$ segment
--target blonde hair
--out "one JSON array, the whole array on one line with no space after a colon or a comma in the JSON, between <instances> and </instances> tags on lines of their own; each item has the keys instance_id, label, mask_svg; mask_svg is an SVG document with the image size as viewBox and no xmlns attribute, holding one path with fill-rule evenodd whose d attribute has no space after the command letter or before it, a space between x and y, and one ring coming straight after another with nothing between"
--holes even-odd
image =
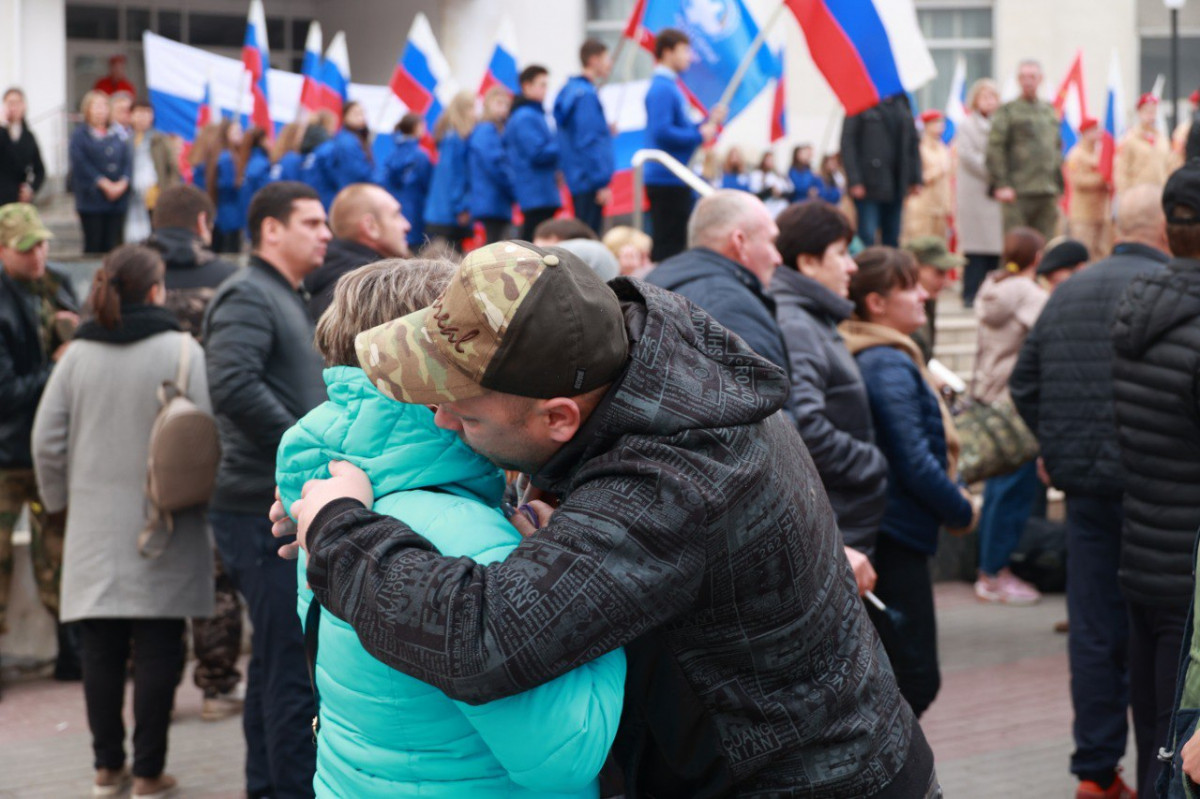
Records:
<instances>
[{"instance_id":1,"label":"blonde hair","mask_svg":"<svg viewBox=\"0 0 1200 799\"><path fill-rule=\"evenodd\" d=\"M992 91L999 99L1000 93L998 85L991 78L982 78L975 81L971 86L968 92L966 102L967 107L971 110L977 110L977 103L980 95L985 91Z\"/></svg>"},{"instance_id":2,"label":"blonde hair","mask_svg":"<svg viewBox=\"0 0 1200 799\"><path fill-rule=\"evenodd\" d=\"M620 250L627 246L634 246L645 255L649 256L652 250L652 238L642 231L630 226L615 226L604 235L602 242L615 256L620 257Z\"/></svg>"},{"instance_id":3,"label":"blonde hair","mask_svg":"<svg viewBox=\"0 0 1200 799\"><path fill-rule=\"evenodd\" d=\"M454 264L438 260L411 260L394 258L377 261L347 273L338 280L331 304L317 322L314 341L327 366L359 366L354 339L360 333L429 306L442 294L456 270Z\"/></svg>"},{"instance_id":4,"label":"blonde hair","mask_svg":"<svg viewBox=\"0 0 1200 799\"><path fill-rule=\"evenodd\" d=\"M475 103L475 97L471 92L463 91L456 94L435 125L434 138L439 143L452 128L461 138L466 139L472 131L476 122Z\"/></svg>"},{"instance_id":5,"label":"blonde hair","mask_svg":"<svg viewBox=\"0 0 1200 799\"><path fill-rule=\"evenodd\" d=\"M282 127L271 148L270 155L271 164L278 163L286 153L299 150L305 128L299 122L291 122Z\"/></svg>"},{"instance_id":6,"label":"blonde hair","mask_svg":"<svg viewBox=\"0 0 1200 799\"><path fill-rule=\"evenodd\" d=\"M83 119L84 125L89 124L88 117L91 105L98 100L103 100L109 104L111 114L111 101L109 97L106 93L96 90L90 90L84 94L80 104L80 113Z\"/></svg>"},{"instance_id":7,"label":"blonde hair","mask_svg":"<svg viewBox=\"0 0 1200 799\"><path fill-rule=\"evenodd\" d=\"M499 128L503 128L507 116L503 119L493 115L488 110L489 105L495 98L502 97L512 100L512 93L505 87L497 85L490 88L485 94L483 98L483 110L482 119L493 123ZM511 113L511 104L510 109L509 113Z\"/></svg>"}]
</instances>

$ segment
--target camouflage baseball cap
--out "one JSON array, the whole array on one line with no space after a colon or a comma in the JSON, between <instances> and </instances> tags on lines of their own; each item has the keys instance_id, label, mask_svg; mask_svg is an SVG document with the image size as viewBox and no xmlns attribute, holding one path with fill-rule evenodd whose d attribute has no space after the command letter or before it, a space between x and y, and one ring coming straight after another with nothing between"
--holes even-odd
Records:
<instances>
[{"instance_id":1,"label":"camouflage baseball cap","mask_svg":"<svg viewBox=\"0 0 1200 799\"><path fill-rule=\"evenodd\" d=\"M913 254L919 263L931 266L943 271L948 271L955 268L960 268L967 262L964 257L949 252L945 239L938 236L931 235L916 238L906 244L904 248Z\"/></svg>"},{"instance_id":2,"label":"camouflage baseball cap","mask_svg":"<svg viewBox=\"0 0 1200 799\"><path fill-rule=\"evenodd\" d=\"M360 364L375 386L387 396L406 403L433 404L477 397L488 390L534 398L576 396L607 384L618 376L628 358L628 342L619 299L580 258L561 248L539 248L525 242L506 241L480 248L467 255L445 292L429 307L359 334L355 343Z\"/></svg>"},{"instance_id":3,"label":"camouflage baseball cap","mask_svg":"<svg viewBox=\"0 0 1200 799\"><path fill-rule=\"evenodd\" d=\"M27 203L11 203L0 206L0 246L6 246L24 253L40 242L53 238L53 234L44 226L35 207Z\"/></svg>"}]
</instances>

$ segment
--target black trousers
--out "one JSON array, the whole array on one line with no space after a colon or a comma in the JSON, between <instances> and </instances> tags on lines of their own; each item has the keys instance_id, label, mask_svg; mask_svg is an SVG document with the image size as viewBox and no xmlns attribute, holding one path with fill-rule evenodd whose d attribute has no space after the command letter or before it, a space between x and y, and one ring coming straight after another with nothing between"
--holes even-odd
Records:
<instances>
[{"instance_id":1,"label":"black trousers","mask_svg":"<svg viewBox=\"0 0 1200 799\"><path fill-rule=\"evenodd\" d=\"M79 212L84 241L84 252L89 253L106 254L123 243L124 213L120 212Z\"/></svg>"},{"instance_id":2,"label":"black trousers","mask_svg":"<svg viewBox=\"0 0 1200 799\"><path fill-rule=\"evenodd\" d=\"M526 209L522 208L524 220L521 230L521 239L532 242L536 228L543 222L552 218L559 209L559 205L550 207L542 207Z\"/></svg>"},{"instance_id":3,"label":"black trousers","mask_svg":"<svg viewBox=\"0 0 1200 799\"><path fill-rule=\"evenodd\" d=\"M695 201L695 195L692 189L686 186L672 186L646 186L646 194L650 204L653 243L651 255L651 262L658 263L687 249L687 226Z\"/></svg>"},{"instance_id":4,"label":"black trousers","mask_svg":"<svg viewBox=\"0 0 1200 799\"><path fill-rule=\"evenodd\" d=\"M447 244L457 252L461 253L463 248L463 240L470 237L470 230L464 227L445 225L426 225L425 232L431 242L441 241Z\"/></svg>"},{"instance_id":5,"label":"black trousers","mask_svg":"<svg viewBox=\"0 0 1200 799\"><path fill-rule=\"evenodd\" d=\"M572 200L575 217L589 226L598 236L602 236L603 220L603 207L596 202L596 192L587 192L572 195Z\"/></svg>"},{"instance_id":6,"label":"black trousers","mask_svg":"<svg viewBox=\"0 0 1200 799\"><path fill-rule=\"evenodd\" d=\"M886 613L867 606L890 661L901 693L919 718L934 700L940 688L935 611L928 556L882 533L878 538L874 565L877 573L877 581L874 593L889 608Z\"/></svg>"},{"instance_id":7,"label":"black trousers","mask_svg":"<svg viewBox=\"0 0 1200 799\"><path fill-rule=\"evenodd\" d=\"M1129 602L1129 692L1137 752L1137 785L1139 796L1153 797L1162 764L1157 759L1158 748L1165 746L1171 717L1174 711L1175 689L1189 603L1183 602L1177 607L1156 607Z\"/></svg>"},{"instance_id":8,"label":"black trousers","mask_svg":"<svg viewBox=\"0 0 1200 799\"><path fill-rule=\"evenodd\" d=\"M225 230L217 228L213 230L212 244L212 248L215 253L240 254L242 247L242 230Z\"/></svg>"},{"instance_id":9,"label":"black trousers","mask_svg":"<svg viewBox=\"0 0 1200 799\"><path fill-rule=\"evenodd\" d=\"M512 227L512 223L510 219L488 218L482 218L477 220L483 225L485 234L485 243L490 244L510 238L510 232Z\"/></svg>"},{"instance_id":10,"label":"black trousers","mask_svg":"<svg viewBox=\"0 0 1200 799\"><path fill-rule=\"evenodd\" d=\"M999 266L1000 255L991 255L966 253L967 262L963 274L963 288L962 292L964 307L973 307L973 301L988 273Z\"/></svg>"},{"instance_id":11,"label":"black trousers","mask_svg":"<svg viewBox=\"0 0 1200 799\"><path fill-rule=\"evenodd\" d=\"M125 762L125 729L122 712L129 657L133 654L134 694L133 775L152 779L163 772L166 758L168 729L183 655L180 643L185 627L184 619L122 619L86 619L80 622L84 693L89 726L93 736L94 768L121 769Z\"/></svg>"}]
</instances>

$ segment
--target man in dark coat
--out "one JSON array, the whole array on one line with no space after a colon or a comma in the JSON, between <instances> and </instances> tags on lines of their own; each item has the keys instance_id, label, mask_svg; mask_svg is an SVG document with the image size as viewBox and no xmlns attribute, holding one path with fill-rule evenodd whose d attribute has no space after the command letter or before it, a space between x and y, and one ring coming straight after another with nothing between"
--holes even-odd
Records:
<instances>
[{"instance_id":1,"label":"man in dark coat","mask_svg":"<svg viewBox=\"0 0 1200 799\"><path fill-rule=\"evenodd\" d=\"M533 486L561 498L557 510L537 501L527 508L541 527L517 520L527 538L504 561L486 566L441 556L403 521L370 513L371 489L363 472L335 463L331 480L310 483L295 509L309 554L307 578L322 606L353 625L370 654L460 700L480 704L535 687L607 651L623 646L627 657L626 701L614 750L631 796L684 797L710 796L931 797L939 795L929 748L898 688L843 557L835 520L813 464L790 421L778 412L790 393L786 375L708 315L676 294L623 277L604 285L584 263L564 249L501 242L472 252L436 305L359 335L358 356L373 385L402 402L438 405L436 421L498 465L530 473ZM280 532L288 525L279 506L271 510Z\"/></svg>"},{"instance_id":2,"label":"man in dark coat","mask_svg":"<svg viewBox=\"0 0 1200 799\"><path fill-rule=\"evenodd\" d=\"M1145 185L1132 188L1123 197L1117 220L1118 241L1110 257L1096 262L1056 288L1023 345L1009 384L1011 396L1024 421L1038 438L1044 468L1053 484L1065 492L1067 505L1069 650L1076 750L1071 757L1071 770L1080 780L1079 797L1118 795L1103 792L1121 783L1115 769L1126 750L1128 727L1128 611L1117 580L1121 544L1122 500L1125 485L1114 415L1112 326L1118 304L1128 285L1139 275L1160 272L1167 261L1164 219L1157 187Z\"/></svg>"},{"instance_id":3,"label":"man in dark coat","mask_svg":"<svg viewBox=\"0 0 1200 799\"><path fill-rule=\"evenodd\" d=\"M662 262L645 277L648 282L680 294L707 312L721 324L745 340L751 349L786 371L789 367L787 350L775 316L775 302L764 292L781 260L775 244L779 229L761 200L749 193L735 190L720 190L698 202L688 223L688 250Z\"/></svg>"},{"instance_id":4,"label":"man in dark coat","mask_svg":"<svg viewBox=\"0 0 1200 799\"><path fill-rule=\"evenodd\" d=\"M898 247L904 199L923 183L918 137L912 112L905 95L899 94L883 99L878 105L844 120L841 138L841 155L849 192L857 208L859 237L866 246L874 245L878 234L883 245Z\"/></svg>"},{"instance_id":5,"label":"man in dark coat","mask_svg":"<svg viewBox=\"0 0 1200 799\"><path fill-rule=\"evenodd\" d=\"M1162 196L1172 259L1163 271L1135 278L1125 293L1113 326L1115 410L1126 485L1119 580L1130 610L1129 678L1131 707L1138 752L1138 794L1151 797L1159 771L1156 753L1166 744L1167 728L1173 710L1175 679L1186 621L1193 595L1193 553L1200 522L1200 399L1196 378L1200 373L1200 160L1190 162L1169 178Z\"/></svg>"},{"instance_id":6,"label":"man in dark coat","mask_svg":"<svg viewBox=\"0 0 1200 799\"><path fill-rule=\"evenodd\" d=\"M41 158L39 144L26 123L26 100L21 88L11 87L3 95L4 124L7 131L0 131L0 205L17 202L31 203L45 180L45 169Z\"/></svg>"}]
</instances>

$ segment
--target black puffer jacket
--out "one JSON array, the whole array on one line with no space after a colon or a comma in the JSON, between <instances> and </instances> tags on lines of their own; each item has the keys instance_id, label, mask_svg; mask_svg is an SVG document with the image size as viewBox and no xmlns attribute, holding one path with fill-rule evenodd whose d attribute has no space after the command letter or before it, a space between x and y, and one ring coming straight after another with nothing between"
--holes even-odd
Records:
<instances>
[{"instance_id":1,"label":"black puffer jacket","mask_svg":"<svg viewBox=\"0 0 1200 799\"><path fill-rule=\"evenodd\" d=\"M1147 605L1185 608L1193 597L1193 549L1200 522L1200 395L1197 384L1200 374L1200 260L1174 259L1163 272L1138 278L1130 285L1118 310L1113 332L1115 356L1113 371L1117 423L1126 481L1120 575L1122 589L1130 601Z\"/></svg>"},{"instance_id":2,"label":"black puffer jacket","mask_svg":"<svg viewBox=\"0 0 1200 799\"><path fill-rule=\"evenodd\" d=\"M294 289L281 273L257 256L252 256L248 267L224 282L210 303L203 322L209 389L218 424L222 449L220 469L210 508L214 511L263 514L274 499L276 449L282 436L298 419L326 399L321 360L312 344L314 331L302 294Z\"/></svg>"},{"instance_id":3,"label":"black puffer jacket","mask_svg":"<svg viewBox=\"0 0 1200 799\"><path fill-rule=\"evenodd\" d=\"M214 254L193 231L183 228L159 228L144 243L161 251L165 263L166 307L174 313L185 331L199 338L206 309L220 284L237 272L238 267Z\"/></svg>"},{"instance_id":4,"label":"black puffer jacket","mask_svg":"<svg viewBox=\"0 0 1200 799\"><path fill-rule=\"evenodd\" d=\"M921 185L923 181L918 136L907 99L903 94L887 98L877 105L858 114L847 117L843 125L841 140L841 152L848 186L862 185L865 189L867 201L889 203L902 201L913 186Z\"/></svg>"},{"instance_id":5,"label":"black puffer jacket","mask_svg":"<svg viewBox=\"0 0 1200 799\"><path fill-rule=\"evenodd\" d=\"M836 326L852 314L853 304L792 268L782 267L776 271L768 292L776 302L776 313L790 359L791 409L801 436L807 446L826 489L845 544L870 554L887 504L886 483L888 464L882 452L876 447L870 406L862 375Z\"/></svg>"},{"instance_id":6,"label":"black puffer jacket","mask_svg":"<svg viewBox=\"0 0 1200 799\"><path fill-rule=\"evenodd\" d=\"M337 282L343 275L360 267L383 259L385 256L367 246L352 240L344 239L335 239L329 242L323 264L304 279L304 286L311 296L308 302L310 316L315 323L332 302Z\"/></svg>"},{"instance_id":7,"label":"black puffer jacket","mask_svg":"<svg viewBox=\"0 0 1200 799\"><path fill-rule=\"evenodd\" d=\"M1068 494L1115 497L1120 495L1125 487L1113 409L1111 329L1118 304L1131 281L1138 275L1160 271L1168 259L1167 254L1138 243L1119 243L1109 258L1099 261L1056 288L1023 345L1009 383L1010 394L1022 418L1037 437L1045 464L1054 485Z\"/></svg>"}]
</instances>

